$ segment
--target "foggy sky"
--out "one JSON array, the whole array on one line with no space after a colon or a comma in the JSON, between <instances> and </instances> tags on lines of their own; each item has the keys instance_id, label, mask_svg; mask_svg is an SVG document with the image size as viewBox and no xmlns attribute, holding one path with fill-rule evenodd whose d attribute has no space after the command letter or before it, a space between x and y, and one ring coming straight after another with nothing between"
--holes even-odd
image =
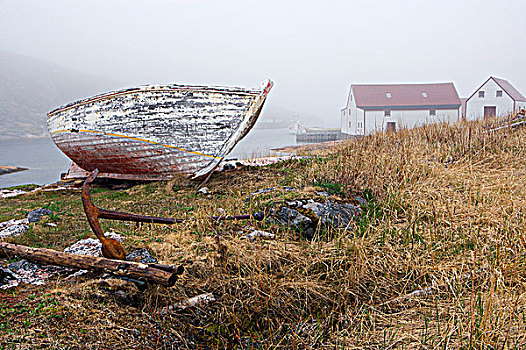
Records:
<instances>
[{"instance_id":1,"label":"foggy sky","mask_svg":"<svg viewBox=\"0 0 526 350\"><path fill-rule=\"evenodd\" d=\"M164 83L206 84L257 87L262 80L270 76L276 84L268 103L319 116L330 125L339 125L339 110L344 106L350 83L454 82L461 97L468 96L491 75L507 79L522 93L526 95L526 2L522 0L499 1L425 0L303 1L269 0L264 1L180 0L47 0L0 0L0 49L32 56L84 72L115 79L122 87L135 84Z\"/></svg>"}]
</instances>

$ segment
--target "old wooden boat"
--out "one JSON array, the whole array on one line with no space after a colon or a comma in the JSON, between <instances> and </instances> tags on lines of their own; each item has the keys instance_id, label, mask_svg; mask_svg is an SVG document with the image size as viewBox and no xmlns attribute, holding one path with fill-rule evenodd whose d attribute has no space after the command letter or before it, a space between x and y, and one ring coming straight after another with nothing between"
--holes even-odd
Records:
<instances>
[{"instance_id":1,"label":"old wooden boat","mask_svg":"<svg viewBox=\"0 0 526 350\"><path fill-rule=\"evenodd\" d=\"M198 178L209 174L249 131L256 121L273 84L271 80L265 80L258 89L180 85L154 85L140 86L106 93L64 105L48 113L47 120L48 129L56 146L74 162L68 176L73 177L99 169L99 177L141 180L170 179L176 174L182 174L191 178Z\"/></svg>"}]
</instances>

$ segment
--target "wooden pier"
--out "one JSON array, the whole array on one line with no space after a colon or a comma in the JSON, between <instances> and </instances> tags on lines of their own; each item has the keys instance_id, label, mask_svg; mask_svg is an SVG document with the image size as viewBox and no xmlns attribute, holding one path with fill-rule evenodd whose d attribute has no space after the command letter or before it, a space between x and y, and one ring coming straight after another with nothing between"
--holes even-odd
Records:
<instances>
[{"instance_id":1,"label":"wooden pier","mask_svg":"<svg viewBox=\"0 0 526 350\"><path fill-rule=\"evenodd\" d=\"M306 128L305 132L296 134L296 143L317 143L331 141L346 140L351 138L352 136L347 134L341 133L340 129L314 128Z\"/></svg>"}]
</instances>

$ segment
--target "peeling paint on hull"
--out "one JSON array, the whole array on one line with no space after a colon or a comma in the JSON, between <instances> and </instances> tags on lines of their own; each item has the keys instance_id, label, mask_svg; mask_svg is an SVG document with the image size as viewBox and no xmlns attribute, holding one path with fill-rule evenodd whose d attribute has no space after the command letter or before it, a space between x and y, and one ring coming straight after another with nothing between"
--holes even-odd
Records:
<instances>
[{"instance_id":1,"label":"peeling paint on hull","mask_svg":"<svg viewBox=\"0 0 526 350\"><path fill-rule=\"evenodd\" d=\"M193 86L171 85L144 86L107 93L72 103L51 111L48 115L48 129L56 145L75 163L81 168L88 171L98 168L102 176L131 179L167 179L179 173L194 178L204 176L214 169L219 163L248 132L258 117L273 83L267 79L258 90Z\"/></svg>"}]
</instances>

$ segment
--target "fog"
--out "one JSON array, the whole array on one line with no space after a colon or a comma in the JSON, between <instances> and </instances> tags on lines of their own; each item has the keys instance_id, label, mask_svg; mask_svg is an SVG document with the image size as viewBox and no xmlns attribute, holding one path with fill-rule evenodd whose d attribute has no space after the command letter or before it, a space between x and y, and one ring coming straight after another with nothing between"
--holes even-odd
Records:
<instances>
[{"instance_id":1,"label":"fog","mask_svg":"<svg viewBox=\"0 0 526 350\"><path fill-rule=\"evenodd\" d=\"M526 2L485 0L400 1L384 0L354 1L296 1L128 0L124 1L24 0L0 0L0 49L35 57L80 71L113 79L123 86L150 83L190 83L255 87L265 78L271 77L276 83L268 104L318 116L322 125L339 125L339 109L343 108L350 83L454 82L461 97L468 96L491 75L508 79L520 92L526 93L525 47L526 29Z\"/></svg>"}]
</instances>

